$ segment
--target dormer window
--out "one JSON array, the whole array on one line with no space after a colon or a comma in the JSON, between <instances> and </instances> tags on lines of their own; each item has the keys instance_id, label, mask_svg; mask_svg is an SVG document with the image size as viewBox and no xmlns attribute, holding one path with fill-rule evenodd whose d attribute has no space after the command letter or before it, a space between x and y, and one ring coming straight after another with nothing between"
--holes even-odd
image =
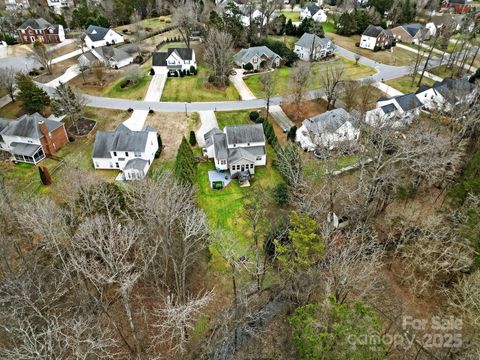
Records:
<instances>
[{"instance_id":1,"label":"dormer window","mask_svg":"<svg viewBox=\"0 0 480 360\"><path fill-rule=\"evenodd\" d=\"M117 152L114 151L113 154L113 156L117 157L115 156L117 156Z\"/></svg>"}]
</instances>

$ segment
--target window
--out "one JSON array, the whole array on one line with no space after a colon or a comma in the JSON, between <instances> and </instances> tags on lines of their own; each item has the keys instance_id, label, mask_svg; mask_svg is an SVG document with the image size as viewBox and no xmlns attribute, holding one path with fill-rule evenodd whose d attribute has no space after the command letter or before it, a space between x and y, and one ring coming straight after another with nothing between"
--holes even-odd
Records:
<instances>
[{"instance_id":1,"label":"window","mask_svg":"<svg viewBox=\"0 0 480 360\"><path fill-rule=\"evenodd\" d=\"M115 164L116 169L117 168L119 168L119 164L117 161Z\"/></svg>"},{"instance_id":2,"label":"window","mask_svg":"<svg viewBox=\"0 0 480 360\"><path fill-rule=\"evenodd\" d=\"M117 152L114 151L113 154L113 156L117 157L115 156L117 156Z\"/></svg>"},{"instance_id":3,"label":"window","mask_svg":"<svg viewBox=\"0 0 480 360\"><path fill-rule=\"evenodd\" d=\"M129 155L129 153L127 152L125 152L125 156L128 157Z\"/></svg>"},{"instance_id":4,"label":"window","mask_svg":"<svg viewBox=\"0 0 480 360\"><path fill-rule=\"evenodd\" d=\"M256 161L261 161L262 159L262 157L261 156L257 156L256 159Z\"/></svg>"},{"instance_id":5,"label":"window","mask_svg":"<svg viewBox=\"0 0 480 360\"><path fill-rule=\"evenodd\" d=\"M135 152L134 155L136 157L141 157L141 153L139 152Z\"/></svg>"},{"instance_id":6,"label":"window","mask_svg":"<svg viewBox=\"0 0 480 360\"><path fill-rule=\"evenodd\" d=\"M253 169L254 168L254 164L250 164L250 168Z\"/></svg>"}]
</instances>

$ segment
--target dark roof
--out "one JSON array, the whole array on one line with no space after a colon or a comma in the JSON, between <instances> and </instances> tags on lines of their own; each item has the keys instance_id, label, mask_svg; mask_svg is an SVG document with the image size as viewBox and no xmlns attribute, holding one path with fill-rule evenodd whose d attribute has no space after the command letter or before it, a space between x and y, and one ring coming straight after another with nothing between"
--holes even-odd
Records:
<instances>
[{"instance_id":1,"label":"dark roof","mask_svg":"<svg viewBox=\"0 0 480 360\"><path fill-rule=\"evenodd\" d=\"M408 94L407 94L394 97L394 98L401 108L405 111L409 111L420 107L423 106L422 102L412 93Z\"/></svg>"},{"instance_id":2,"label":"dark roof","mask_svg":"<svg viewBox=\"0 0 480 360\"><path fill-rule=\"evenodd\" d=\"M431 88L430 86L423 84L418 88L418 91L417 89L416 94L422 93L423 92Z\"/></svg>"},{"instance_id":3,"label":"dark roof","mask_svg":"<svg viewBox=\"0 0 480 360\"><path fill-rule=\"evenodd\" d=\"M214 146L215 156L218 159L227 159L228 155L228 150L227 146L226 135L223 133L213 134L213 142Z\"/></svg>"},{"instance_id":4,"label":"dark roof","mask_svg":"<svg viewBox=\"0 0 480 360\"><path fill-rule=\"evenodd\" d=\"M89 25L86 31L86 34L93 42L103 40L110 29L98 26L90 25Z\"/></svg>"},{"instance_id":5,"label":"dark roof","mask_svg":"<svg viewBox=\"0 0 480 360\"><path fill-rule=\"evenodd\" d=\"M155 66L166 66L166 60L168 56L169 55L165 52L154 52L152 58L152 65Z\"/></svg>"},{"instance_id":6,"label":"dark roof","mask_svg":"<svg viewBox=\"0 0 480 360\"><path fill-rule=\"evenodd\" d=\"M317 4L313 3L309 3L304 7L310 12L311 16L313 16L321 9Z\"/></svg>"},{"instance_id":7,"label":"dark roof","mask_svg":"<svg viewBox=\"0 0 480 360\"><path fill-rule=\"evenodd\" d=\"M192 60L193 58L193 49L189 48L169 48L168 51L168 56L169 56L174 52L183 60Z\"/></svg>"},{"instance_id":8,"label":"dark roof","mask_svg":"<svg viewBox=\"0 0 480 360\"><path fill-rule=\"evenodd\" d=\"M4 119L0 119L0 133L8 126L11 121L9 120Z\"/></svg>"},{"instance_id":9,"label":"dark roof","mask_svg":"<svg viewBox=\"0 0 480 360\"><path fill-rule=\"evenodd\" d=\"M396 107L392 104L388 104L381 107L381 108L385 114L388 114L392 112L396 111Z\"/></svg>"},{"instance_id":10,"label":"dark roof","mask_svg":"<svg viewBox=\"0 0 480 360\"><path fill-rule=\"evenodd\" d=\"M405 24L401 26L413 37L420 31L424 28L423 27L421 24L417 23L413 23L409 24Z\"/></svg>"},{"instance_id":11,"label":"dark roof","mask_svg":"<svg viewBox=\"0 0 480 360\"><path fill-rule=\"evenodd\" d=\"M21 29L25 29L28 27L30 27L34 29L44 29L54 26L46 20L42 18L35 19L31 18L27 20L18 28Z\"/></svg>"},{"instance_id":12,"label":"dark roof","mask_svg":"<svg viewBox=\"0 0 480 360\"><path fill-rule=\"evenodd\" d=\"M383 28L379 26L369 25L366 30L361 34L363 35L377 38L384 30Z\"/></svg>"},{"instance_id":13,"label":"dark roof","mask_svg":"<svg viewBox=\"0 0 480 360\"><path fill-rule=\"evenodd\" d=\"M8 124L1 132L2 135L13 136L35 139L39 140L39 139L43 138L43 134L40 132L39 125L40 122L44 121L46 125L49 132L51 132L63 126L61 122L50 120L45 118L36 112L35 114L29 115L24 115L15 121L10 121Z\"/></svg>"},{"instance_id":14,"label":"dark roof","mask_svg":"<svg viewBox=\"0 0 480 360\"><path fill-rule=\"evenodd\" d=\"M132 58L132 56L120 48L116 48L112 46L104 46L96 48L91 50L98 54L103 58L108 60L112 59L118 62L125 59Z\"/></svg>"},{"instance_id":15,"label":"dark roof","mask_svg":"<svg viewBox=\"0 0 480 360\"><path fill-rule=\"evenodd\" d=\"M342 108L338 108L315 116L311 118L304 120L303 125L310 131L314 133L319 134L326 132L330 133L334 133L342 126L348 121L354 125L355 121L352 115Z\"/></svg>"},{"instance_id":16,"label":"dark roof","mask_svg":"<svg viewBox=\"0 0 480 360\"><path fill-rule=\"evenodd\" d=\"M455 4L466 5L468 2L468 0L449 0L450 5L451 4Z\"/></svg>"},{"instance_id":17,"label":"dark roof","mask_svg":"<svg viewBox=\"0 0 480 360\"><path fill-rule=\"evenodd\" d=\"M458 99L459 100L466 95L472 92L475 86L467 80L463 79L457 79L455 80L450 78L446 78L439 82L435 82L432 88L439 93L444 97L448 97L452 100Z\"/></svg>"},{"instance_id":18,"label":"dark roof","mask_svg":"<svg viewBox=\"0 0 480 360\"><path fill-rule=\"evenodd\" d=\"M227 136L227 141L229 145L232 144L250 143L259 142L265 142L265 139L262 124L248 124L246 125L229 126L225 127L225 131Z\"/></svg>"}]
</instances>

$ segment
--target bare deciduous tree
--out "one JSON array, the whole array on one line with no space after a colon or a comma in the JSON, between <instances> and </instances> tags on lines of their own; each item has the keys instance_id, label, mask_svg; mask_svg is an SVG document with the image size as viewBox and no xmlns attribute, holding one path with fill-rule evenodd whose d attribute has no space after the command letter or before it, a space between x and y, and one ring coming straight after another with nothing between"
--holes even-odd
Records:
<instances>
[{"instance_id":1,"label":"bare deciduous tree","mask_svg":"<svg viewBox=\"0 0 480 360\"><path fill-rule=\"evenodd\" d=\"M300 115L299 114L301 102L304 100L306 93L312 80L312 67L310 63L298 62L293 69L289 79L288 92L290 94L292 101L296 108L296 120L298 120Z\"/></svg>"},{"instance_id":2,"label":"bare deciduous tree","mask_svg":"<svg viewBox=\"0 0 480 360\"><path fill-rule=\"evenodd\" d=\"M188 48L190 48L190 39L192 31L198 24L197 17L197 13L199 10L197 5L194 1L190 0L178 2L172 8L173 25L176 26L183 40Z\"/></svg>"},{"instance_id":3,"label":"bare deciduous tree","mask_svg":"<svg viewBox=\"0 0 480 360\"><path fill-rule=\"evenodd\" d=\"M49 51L46 46L42 43L38 41L36 41L33 47L34 55L37 61L47 70L48 74L52 74L52 68L53 52Z\"/></svg>"},{"instance_id":4,"label":"bare deciduous tree","mask_svg":"<svg viewBox=\"0 0 480 360\"><path fill-rule=\"evenodd\" d=\"M274 72L270 71L267 72L262 74L261 77L261 88L266 100L266 119L268 120L269 116L270 104L271 97L275 95L278 83L278 78Z\"/></svg>"},{"instance_id":5,"label":"bare deciduous tree","mask_svg":"<svg viewBox=\"0 0 480 360\"><path fill-rule=\"evenodd\" d=\"M227 32L221 31L217 29L210 29L205 40L205 45L204 60L210 67L213 71L216 85L222 87L227 86L229 73L232 69L233 49L233 37Z\"/></svg>"},{"instance_id":6,"label":"bare deciduous tree","mask_svg":"<svg viewBox=\"0 0 480 360\"><path fill-rule=\"evenodd\" d=\"M340 85L346 68L342 65L327 65L326 69L319 71L320 82L325 91L326 96L327 100L327 110L334 106L340 89Z\"/></svg>"},{"instance_id":7,"label":"bare deciduous tree","mask_svg":"<svg viewBox=\"0 0 480 360\"><path fill-rule=\"evenodd\" d=\"M9 67L7 68L1 68L0 71L0 87L6 91L6 92L10 97L13 103L15 100L15 96L14 98L16 88L15 87L16 72L14 68L13 67Z\"/></svg>"}]
</instances>

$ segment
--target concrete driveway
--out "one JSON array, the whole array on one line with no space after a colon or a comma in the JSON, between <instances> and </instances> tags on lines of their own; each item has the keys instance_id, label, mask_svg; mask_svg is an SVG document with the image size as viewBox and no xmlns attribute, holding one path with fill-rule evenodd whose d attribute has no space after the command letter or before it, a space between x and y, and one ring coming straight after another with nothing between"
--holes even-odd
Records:
<instances>
[{"instance_id":1,"label":"concrete driveway","mask_svg":"<svg viewBox=\"0 0 480 360\"><path fill-rule=\"evenodd\" d=\"M214 111L200 111L198 112L200 116L201 124L200 128L197 130L196 135L197 142L200 147L204 147L205 145L204 135L209 131L216 127L217 128L218 128L218 124Z\"/></svg>"},{"instance_id":2,"label":"concrete driveway","mask_svg":"<svg viewBox=\"0 0 480 360\"><path fill-rule=\"evenodd\" d=\"M230 75L229 78L230 82L234 85L238 92L242 100L248 100L257 99L245 83L243 79L244 70L242 69L235 69L233 70L237 73L234 75Z\"/></svg>"}]
</instances>

